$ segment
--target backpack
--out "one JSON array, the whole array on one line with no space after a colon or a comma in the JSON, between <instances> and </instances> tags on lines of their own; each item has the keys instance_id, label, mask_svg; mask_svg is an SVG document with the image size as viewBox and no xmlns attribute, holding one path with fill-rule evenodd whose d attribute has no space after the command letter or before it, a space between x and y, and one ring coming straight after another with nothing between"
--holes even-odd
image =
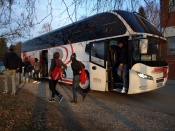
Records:
<instances>
[{"instance_id":1,"label":"backpack","mask_svg":"<svg viewBox=\"0 0 175 131\"><path fill-rule=\"evenodd\" d=\"M51 73L51 76L53 80L61 80L62 78L62 70L58 63L58 59L55 59L56 65Z\"/></svg>"},{"instance_id":2,"label":"backpack","mask_svg":"<svg viewBox=\"0 0 175 131\"><path fill-rule=\"evenodd\" d=\"M86 80L88 79L87 76L87 75L80 62L79 63L81 68L80 81L81 84L85 84Z\"/></svg>"},{"instance_id":3,"label":"backpack","mask_svg":"<svg viewBox=\"0 0 175 131\"><path fill-rule=\"evenodd\" d=\"M32 71L32 67L29 61L25 61L27 62L24 62L25 66L24 69L25 67L26 72L31 72Z\"/></svg>"}]
</instances>

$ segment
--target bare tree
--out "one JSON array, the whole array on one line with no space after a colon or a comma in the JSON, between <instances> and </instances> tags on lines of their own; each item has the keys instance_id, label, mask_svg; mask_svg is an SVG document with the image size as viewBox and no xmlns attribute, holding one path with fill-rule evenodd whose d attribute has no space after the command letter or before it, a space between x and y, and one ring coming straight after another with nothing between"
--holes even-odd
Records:
<instances>
[{"instance_id":1,"label":"bare tree","mask_svg":"<svg viewBox=\"0 0 175 131\"><path fill-rule=\"evenodd\" d=\"M4 38L9 42L13 43L13 40L16 39L28 36L30 34L30 30L33 26L34 28L33 20L35 17L35 1L37 0L24 0L26 1L18 0L0 0L0 28L1 32L0 33L0 37Z\"/></svg>"},{"instance_id":2,"label":"bare tree","mask_svg":"<svg viewBox=\"0 0 175 131\"><path fill-rule=\"evenodd\" d=\"M0 39L0 61L2 61L7 50L7 45L5 39L1 38Z\"/></svg>"},{"instance_id":3,"label":"bare tree","mask_svg":"<svg viewBox=\"0 0 175 131\"><path fill-rule=\"evenodd\" d=\"M142 16L146 18L146 14L143 6L141 6L138 11Z\"/></svg>"},{"instance_id":4,"label":"bare tree","mask_svg":"<svg viewBox=\"0 0 175 131\"><path fill-rule=\"evenodd\" d=\"M8 42L14 43L14 39L15 40L19 38L30 38L31 36L31 29L35 29L34 28L37 24L41 24L42 21L50 17L50 21L46 24L48 25L43 25L43 30L41 30L41 32L45 31L46 32L50 31L52 22L56 18L58 22L62 20L60 19L63 14L67 13L68 18L69 22L73 23L76 21L80 14L78 14L80 8L84 8L85 16L91 16L91 15L111 10L115 10L120 9L131 11L137 11L139 7L143 6L143 2L147 3L146 4L144 8L146 13L146 16L158 29L160 25L159 18L159 7L160 7L158 3L153 1L154 0L141 0L143 1L135 0L72 0L71 4L70 4L65 0L61 0L62 4L61 6L65 8L66 9L58 13L58 15L54 16L53 13L55 10L56 5L53 6L53 1L55 0L47 0L47 12L45 16L39 20L37 18L36 12L37 8L35 7L36 3L40 0L0 0L0 36L1 38L5 38ZM74 7L73 11L69 9L71 8L69 7Z\"/></svg>"},{"instance_id":5,"label":"bare tree","mask_svg":"<svg viewBox=\"0 0 175 131\"><path fill-rule=\"evenodd\" d=\"M47 32L50 32L52 29L51 24L50 26L49 22L47 22L43 24L41 31L39 31L39 35L40 34Z\"/></svg>"},{"instance_id":6,"label":"bare tree","mask_svg":"<svg viewBox=\"0 0 175 131\"><path fill-rule=\"evenodd\" d=\"M145 9L144 7L146 13L146 17L156 28L160 30L160 5L154 0L147 0L146 3Z\"/></svg>"},{"instance_id":7,"label":"bare tree","mask_svg":"<svg viewBox=\"0 0 175 131\"><path fill-rule=\"evenodd\" d=\"M82 20L88 17L84 15L80 17L79 20Z\"/></svg>"}]
</instances>

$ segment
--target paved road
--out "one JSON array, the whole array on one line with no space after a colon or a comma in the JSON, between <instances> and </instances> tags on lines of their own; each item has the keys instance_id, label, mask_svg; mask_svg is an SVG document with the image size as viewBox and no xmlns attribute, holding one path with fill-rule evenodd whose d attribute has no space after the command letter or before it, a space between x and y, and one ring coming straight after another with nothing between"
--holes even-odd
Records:
<instances>
[{"instance_id":1,"label":"paved road","mask_svg":"<svg viewBox=\"0 0 175 131\"><path fill-rule=\"evenodd\" d=\"M57 84L58 89L64 97L63 101L59 104L56 96L56 103L53 103L55 116L61 113L62 117L60 122L64 123L65 127L62 129L71 130L76 130L76 131L80 130L85 131L83 130L100 131L108 131L122 130L129 131L133 130L135 131L146 130L144 131L157 130L161 131L166 130L175 130L175 85L168 85L162 88L158 89L154 91L141 94L130 95L117 93L118 92L110 92L90 91L87 95L85 101L82 101L81 95L77 94L78 98L78 102L76 105L69 102L72 97L71 86L67 84ZM49 97L49 92L48 81L44 81L40 84L33 84L32 80L27 84L23 83L17 86L18 94L21 90L25 89L37 96L36 101L36 105L41 102L41 97L43 100L43 106L39 112L43 112L47 111L48 102L46 102Z\"/></svg>"},{"instance_id":2,"label":"paved road","mask_svg":"<svg viewBox=\"0 0 175 131\"><path fill-rule=\"evenodd\" d=\"M87 94L87 98L88 97L94 96L96 98L108 100L110 101L123 103L129 105L138 107L142 107L156 111L160 111L161 112L175 115L175 85L171 84L173 85L167 85L161 88L150 92L138 94L131 95L123 94L115 92L107 92L95 91L91 91ZM30 82L29 84L21 84L20 87L25 88L30 91L41 97L48 100L49 94L48 84L47 81L45 81L39 85L34 84ZM64 87L66 87L71 90L71 86L68 84L64 84ZM70 94L69 98L73 97ZM36 88L39 87L41 88ZM43 88L46 87L48 88Z\"/></svg>"},{"instance_id":3,"label":"paved road","mask_svg":"<svg viewBox=\"0 0 175 131\"><path fill-rule=\"evenodd\" d=\"M138 94L130 95L122 94L114 92L108 92L105 94L98 92L94 92L95 94L105 98L106 99L112 99L122 103L128 104L133 106L135 105L138 107L143 107L151 109L157 111L164 112L166 113L175 115L175 85L167 85L161 88L150 92Z\"/></svg>"}]
</instances>

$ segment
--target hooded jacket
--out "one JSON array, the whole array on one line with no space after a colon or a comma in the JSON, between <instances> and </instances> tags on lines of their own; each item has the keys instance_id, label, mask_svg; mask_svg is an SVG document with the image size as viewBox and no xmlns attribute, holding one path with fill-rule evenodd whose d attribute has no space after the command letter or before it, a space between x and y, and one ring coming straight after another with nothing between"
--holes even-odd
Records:
<instances>
[{"instance_id":1,"label":"hooded jacket","mask_svg":"<svg viewBox=\"0 0 175 131\"><path fill-rule=\"evenodd\" d=\"M18 68L20 68L22 66L22 62L19 56L16 56L18 55L14 52L9 52L5 55L4 60L4 64L6 68L6 69L15 70Z\"/></svg>"}]
</instances>

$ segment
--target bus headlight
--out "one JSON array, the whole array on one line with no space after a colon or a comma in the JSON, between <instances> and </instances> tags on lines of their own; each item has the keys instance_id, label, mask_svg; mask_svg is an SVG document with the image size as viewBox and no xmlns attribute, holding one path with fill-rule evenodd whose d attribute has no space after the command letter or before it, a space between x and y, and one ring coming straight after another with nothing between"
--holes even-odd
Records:
<instances>
[{"instance_id":1,"label":"bus headlight","mask_svg":"<svg viewBox=\"0 0 175 131\"><path fill-rule=\"evenodd\" d=\"M153 77L145 74L143 74L139 72L137 72L137 75L142 78L144 79L153 80Z\"/></svg>"}]
</instances>

